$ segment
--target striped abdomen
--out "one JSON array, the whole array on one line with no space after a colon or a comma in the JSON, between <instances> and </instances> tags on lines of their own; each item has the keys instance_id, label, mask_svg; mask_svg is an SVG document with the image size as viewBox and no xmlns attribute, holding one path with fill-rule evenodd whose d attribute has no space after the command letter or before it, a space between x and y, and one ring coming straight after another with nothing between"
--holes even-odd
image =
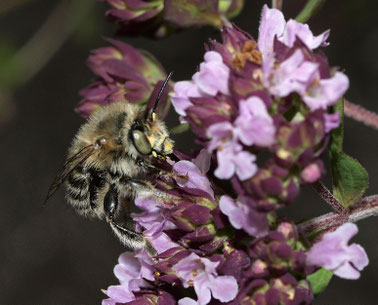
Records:
<instances>
[{"instance_id":1,"label":"striped abdomen","mask_svg":"<svg viewBox=\"0 0 378 305\"><path fill-rule=\"evenodd\" d=\"M66 197L68 202L76 209L78 213L87 216L97 216L102 218L102 210L99 205L104 192L106 192L108 186L106 182L106 178L103 173L92 168L82 166L78 166L70 173L66 182Z\"/></svg>"}]
</instances>

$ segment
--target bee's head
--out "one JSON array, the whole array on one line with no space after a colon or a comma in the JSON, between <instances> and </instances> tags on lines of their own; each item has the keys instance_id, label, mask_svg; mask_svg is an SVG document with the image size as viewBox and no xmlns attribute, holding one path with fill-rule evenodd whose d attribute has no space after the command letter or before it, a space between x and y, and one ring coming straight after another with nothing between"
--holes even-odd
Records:
<instances>
[{"instance_id":1,"label":"bee's head","mask_svg":"<svg viewBox=\"0 0 378 305\"><path fill-rule=\"evenodd\" d=\"M173 147L173 141L169 138L169 134L165 125L164 122L158 119L156 113L156 109L161 96L173 73L171 72L164 82L159 92L152 109L145 109L141 117L137 118L132 125L129 132L129 136L133 144L139 153L145 156L152 156L156 158L158 157L164 159L167 155L172 153Z\"/></svg>"},{"instance_id":2,"label":"bee's head","mask_svg":"<svg viewBox=\"0 0 378 305\"><path fill-rule=\"evenodd\" d=\"M150 156L157 158L165 159L166 156L172 153L173 149L173 142L170 138L165 123L157 118L155 113L153 113L150 120L145 121L142 119L136 119L132 125L129 132L129 136L134 146L138 152L142 155L147 157Z\"/></svg>"}]
</instances>

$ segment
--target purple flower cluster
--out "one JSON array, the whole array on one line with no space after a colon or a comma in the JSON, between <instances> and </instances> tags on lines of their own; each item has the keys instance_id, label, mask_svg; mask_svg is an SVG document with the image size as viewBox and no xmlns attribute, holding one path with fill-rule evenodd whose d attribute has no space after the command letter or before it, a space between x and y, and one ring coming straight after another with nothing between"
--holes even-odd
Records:
<instances>
[{"instance_id":1,"label":"purple flower cluster","mask_svg":"<svg viewBox=\"0 0 378 305\"><path fill-rule=\"evenodd\" d=\"M172 102L182 121L188 121L207 151L216 153L217 165L214 175L220 179L231 179L235 188L239 194L253 197L259 201L258 205L270 209L278 205L292 202L298 192L299 184L312 183L318 180L323 173L323 165L319 158L328 141L329 132L339 124L338 113L329 113L329 106L333 105L343 96L349 85L348 78L342 73L331 69L323 52L313 52L316 48L327 45L329 30L315 37L308 26L292 20L286 22L281 12L264 5L257 43L252 37L235 26L224 28L222 33L223 43L211 41L205 54L204 61L190 81L176 82L172 96ZM259 153L269 154L271 158L261 166L257 166Z\"/></svg>"},{"instance_id":2,"label":"purple flower cluster","mask_svg":"<svg viewBox=\"0 0 378 305\"><path fill-rule=\"evenodd\" d=\"M88 59L88 66L99 79L80 92L83 97L76 110L82 117L87 117L99 107L117 101L124 101L131 103L146 104L149 100L155 97L150 95L154 92L154 88L160 89L162 82L166 77L166 73L158 61L149 53L143 50L138 50L127 44L119 41L108 39L114 46L94 50ZM163 100L161 104L165 104Z\"/></svg>"},{"instance_id":3,"label":"purple flower cluster","mask_svg":"<svg viewBox=\"0 0 378 305\"><path fill-rule=\"evenodd\" d=\"M315 37L308 26L291 20L286 22L281 12L264 6L257 42L247 33L234 26L222 29L223 43L211 41L197 72L187 81L177 82L171 95L172 102L182 122L188 122L203 148L200 152L189 155L177 152L175 161L170 160L171 174L161 175L154 181L157 188L170 199L137 198L135 203L143 212L132 215L138 229L157 251L156 257L150 257L144 249L137 250L135 256L123 253L114 271L121 285L109 287L105 292L110 298L103 301L103 305L129 304L155 304L204 305L208 304L255 305L279 304L302 305L311 304L313 299L312 289L306 277L321 266L332 270L336 275L347 278L356 278L368 262L365 251L358 245L347 246L348 239L356 233L356 229L347 224L332 233L325 234L320 242L310 245L291 221L277 217L276 210L293 202L297 196L301 184L310 184L319 180L324 171L320 157L328 143L329 132L339 124L339 116L332 112L332 107L343 95L348 87L348 79L344 74L329 67L325 55L314 49L327 45L328 31ZM106 64L104 70L96 70L99 77L113 77ZM117 61L127 60L124 53ZM97 61L102 68L103 55Z\"/></svg>"}]
</instances>

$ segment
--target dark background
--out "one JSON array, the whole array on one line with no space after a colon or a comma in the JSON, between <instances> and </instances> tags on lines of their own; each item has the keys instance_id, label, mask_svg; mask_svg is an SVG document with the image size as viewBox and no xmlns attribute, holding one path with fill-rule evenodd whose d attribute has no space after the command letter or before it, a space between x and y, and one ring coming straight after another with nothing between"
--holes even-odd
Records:
<instances>
[{"instance_id":1,"label":"dark background","mask_svg":"<svg viewBox=\"0 0 378 305\"><path fill-rule=\"evenodd\" d=\"M53 41L42 42L25 61L25 66L49 53L64 36L68 37L47 64L31 79L21 79L28 75L21 73L11 82L14 73L6 68L6 63L33 35L55 8L59 1L45 0L1 0L0 9L0 122L0 187L1 201L0 224L0 305L60 305L99 304L104 296L100 290L118 282L111 271L124 249L113 236L106 223L86 220L76 215L65 202L63 192L59 191L51 200L47 208L42 209L41 204L48 188L63 161L66 149L78 128L83 121L73 110L79 100L78 91L89 84L93 77L84 64L90 50L107 45L101 37L112 36L116 27L105 20L104 15L107 5L98 1L80 0L75 14L70 10L74 2L62 1L58 10L62 23L50 28L55 36ZM378 51L378 23L376 17L378 10L378 1L366 0L340 0L327 2L319 14L310 20L311 30L317 35L331 27L330 46L324 49L332 66L341 66L350 79L351 85L346 98L378 113ZM358 223L360 232L354 240L365 248L369 256L370 264L363 272L360 281L349 281L335 278L325 292L313 303L320 305L378 305L377 274L378 270L377 218L369 218ZM220 39L214 30L206 28L179 33L160 41L152 41L145 39L126 39L134 46L149 50L159 59L168 71L175 70L174 81L189 79L202 58L204 52L203 45L210 37ZM368 170L372 181L366 195L378 194L378 188L374 178L378 175L377 164L378 141L376 131L346 118L345 125L345 151L360 161ZM331 211L312 189L305 189L295 203L287 209L296 220L315 216ZM247 0L242 14L235 20L236 24L256 37L262 5L268 2ZM293 17L299 12L305 1L287 1L283 4L286 18ZM191 147L186 134L174 137L179 149ZM178 121L172 110L168 124L172 128ZM73 27L70 35L64 32L66 25Z\"/></svg>"}]
</instances>

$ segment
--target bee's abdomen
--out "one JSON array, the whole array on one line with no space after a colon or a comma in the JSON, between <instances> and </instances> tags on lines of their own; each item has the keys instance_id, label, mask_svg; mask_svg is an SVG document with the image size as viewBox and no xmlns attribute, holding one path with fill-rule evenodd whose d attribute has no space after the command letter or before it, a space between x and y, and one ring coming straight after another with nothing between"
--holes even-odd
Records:
<instances>
[{"instance_id":1,"label":"bee's abdomen","mask_svg":"<svg viewBox=\"0 0 378 305\"><path fill-rule=\"evenodd\" d=\"M89 190L90 188L91 176L89 172L86 168L81 167L77 167L70 173L66 182L66 197L68 202L81 214L85 214L89 213L91 208L90 201L90 194Z\"/></svg>"}]
</instances>

